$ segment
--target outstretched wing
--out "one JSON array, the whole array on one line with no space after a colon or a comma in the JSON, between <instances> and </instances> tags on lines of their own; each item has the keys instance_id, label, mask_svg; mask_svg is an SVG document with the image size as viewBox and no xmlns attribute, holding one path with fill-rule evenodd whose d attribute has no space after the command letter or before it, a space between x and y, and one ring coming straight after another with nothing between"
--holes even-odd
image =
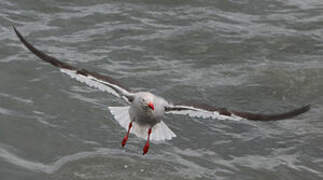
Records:
<instances>
[{"instance_id":1,"label":"outstretched wing","mask_svg":"<svg viewBox=\"0 0 323 180\"><path fill-rule=\"evenodd\" d=\"M79 69L69 64L60 61L54 57L50 56L39 50L32 45L28 42L25 39L17 29L13 26L13 28L16 34L22 43L34 54L44 61L53 65L59 68L61 72L67 74L73 78L88 85L110 93L118 97L122 97L124 98L129 102L133 101L134 95L129 90L118 83L118 82L111 78L94 72L90 72L84 69Z\"/></svg>"},{"instance_id":2,"label":"outstretched wing","mask_svg":"<svg viewBox=\"0 0 323 180\"><path fill-rule=\"evenodd\" d=\"M310 109L310 105L307 105L287 112L275 114L261 114L229 110L225 108L218 108L211 106L203 105L205 106L200 106L172 105L174 106L165 107L165 111L169 113L180 114L186 114L193 117L212 118L223 120L224 119L238 120L243 119L251 120L256 121L270 121L281 120L291 118L298 115L308 111Z\"/></svg>"}]
</instances>

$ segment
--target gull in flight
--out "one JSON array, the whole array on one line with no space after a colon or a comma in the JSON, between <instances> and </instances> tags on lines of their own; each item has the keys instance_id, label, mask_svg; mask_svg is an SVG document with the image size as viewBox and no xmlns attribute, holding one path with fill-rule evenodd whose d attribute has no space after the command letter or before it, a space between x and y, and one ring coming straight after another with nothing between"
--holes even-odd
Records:
<instances>
[{"instance_id":1,"label":"gull in flight","mask_svg":"<svg viewBox=\"0 0 323 180\"><path fill-rule=\"evenodd\" d=\"M17 29L13 26L14 31L22 43L34 54L42 60L55 66L62 72L79 81L91 86L107 92L125 100L130 105L123 107L109 107L109 109L118 123L127 130L126 134L122 140L121 144L124 148L128 139L130 133L134 134L138 137L146 139L146 142L143 149L143 154L147 154L150 144L150 140L159 141L169 140L177 136L175 134L163 121L163 116L170 113L188 115L192 117L209 118L224 120L238 120L242 119L258 121L271 121L291 118L307 111L310 109L310 104L287 112L276 114L261 114L237 111L224 108L218 108L214 106L202 105L175 105L167 101L163 98L148 92L134 92L123 86L113 79L95 72L91 72L85 69L80 69L61 61L54 57L48 55L36 48L28 42L25 39Z\"/></svg>"}]
</instances>

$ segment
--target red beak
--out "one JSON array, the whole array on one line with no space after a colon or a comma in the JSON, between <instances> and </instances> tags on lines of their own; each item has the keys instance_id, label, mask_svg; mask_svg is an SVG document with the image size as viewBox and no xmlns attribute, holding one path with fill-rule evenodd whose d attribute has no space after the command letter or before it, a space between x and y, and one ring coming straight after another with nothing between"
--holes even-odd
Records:
<instances>
[{"instance_id":1,"label":"red beak","mask_svg":"<svg viewBox=\"0 0 323 180\"><path fill-rule=\"evenodd\" d=\"M149 107L153 110L154 110L154 106L152 102L150 102L149 104L148 102L148 107Z\"/></svg>"}]
</instances>

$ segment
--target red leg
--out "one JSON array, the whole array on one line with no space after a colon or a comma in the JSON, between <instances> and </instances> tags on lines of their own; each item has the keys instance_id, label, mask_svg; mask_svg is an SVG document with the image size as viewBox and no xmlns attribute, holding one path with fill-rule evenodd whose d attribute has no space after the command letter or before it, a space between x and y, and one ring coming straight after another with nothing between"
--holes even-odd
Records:
<instances>
[{"instance_id":1,"label":"red leg","mask_svg":"<svg viewBox=\"0 0 323 180\"><path fill-rule=\"evenodd\" d=\"M122 143L122 147L124 147L128 139L128 138L130 131L131 127L132 129L132 120L129 124L127 133L123 139L121 145Z\"/></svg>"},{"instance_id":2,"label":"red leg","mask_svg":"<svg viewBox=\"0 0 323 180\"><path fill-rule=\"evenodd\" d=\"M148 133L148 135L146 143L143 149L143 155L145 155L148 151L150 144L149 143L150 139L150 135L152 131L152 128L149 128Z\"/></svg>"}]
</instances>

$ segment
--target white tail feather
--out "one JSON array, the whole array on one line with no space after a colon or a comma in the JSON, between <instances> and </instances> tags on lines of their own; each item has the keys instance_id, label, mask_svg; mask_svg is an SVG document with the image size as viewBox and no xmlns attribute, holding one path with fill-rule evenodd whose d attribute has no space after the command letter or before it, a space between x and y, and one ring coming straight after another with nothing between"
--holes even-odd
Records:
<instances>
[{"instance_id":1,"label":"white tail feather","mask_svg":"<svg viewBox=\"0 0 323 180\"><path fill-rule=\"evenodd\" d=\"M150 137L150 140L154 141L158 141L169 140L176 136L174 132L170 129L168 127L162 120L161 122L155 125L152 129L152 133ZM121 126L127 130L130 122L130 117L128 112L129 108L129 106L125 106L121 107L109 107L109 109L113 115L114 117ZM138 125L140 124L133 122L133 127L130 132L141 138L146 139L148 135L147 133L148 133L149 126Z\"/></svg>"}]
</instances>

